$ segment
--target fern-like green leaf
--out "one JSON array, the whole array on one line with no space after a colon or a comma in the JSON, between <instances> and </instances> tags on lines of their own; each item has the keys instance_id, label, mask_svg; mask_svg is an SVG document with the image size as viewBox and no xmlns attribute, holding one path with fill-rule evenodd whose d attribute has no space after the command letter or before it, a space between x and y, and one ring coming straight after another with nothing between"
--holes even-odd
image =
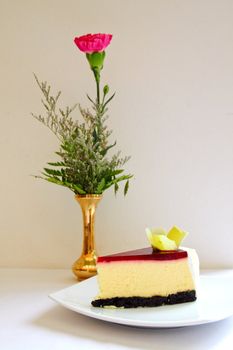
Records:
<instances>
[{"instance_id":1,"label":"fern-like green leaf","mask_svg":"<svg viewBox=\"0 0 233 350\"><path fill-rule=\"evenodd\" d=\"M109 150L115 146L116 145L116 141L115 140L114 144L112 144L105 148L101 153L102 156L105 156Z\"/></svg>"},{"instance_id":2,"label":"fern-like green leaf","mask_svg":"<svg viewBox=\"0 0 233 350\"><path fill-rule=\"evenodd\" d=\"M114 191L115 195L116 195L119 189L119 186L116 182L114 185Z\"/></svg>"},{"instance_id":3,"label":"fern-like green leaf","mask_svg":"<svg viewBox=\"0 0 233 350\"><path fill-rule=\"evenodd\" d=\"M105 182L106 184L105 179L106 178L102 178L102 179L97 188L97 192L101 194L102 193L105 186Z\"/></svg>"},{"instance_id":4,"label":"fern-like green leaf","mask_svg":"<svg viewBox=\"0 0 233 350\"><path fill-rule=\"evenodd\" d=\"M57 176L62 176L62 172L59 170L52 169L48 168L44 168L44 170L47 174Z\"/></svg>"},{"instance_id":5,"label":"fern-like green leaf","mask_svg":"<svg viewBox=\"0 0 233 350\"><path fill-rule=\"evenodd\" d=\"M51 166L59 167L64 166L65 166L65 163L63 162L48 162L47 164Z\"/></svg>"},{"instance_id":6,"label":"fern-like green leaf","mask_svg":"<svg viewBox=\"0 0 233 350\"><path fill-rule=\"evenodd\" d=\"M129 180L127 180L127 181L124 188L124 195L125 197L127 193L129 188Z\"/></svg>"},{"instance_id":7,"label":"fern-like green leaf","mask_svg":"<svg viewBox=\"0 0 233 350\"><path fill-rule=\"evenodd\" d=\"M86 192L79 186L75 184L73 184L71 185L75 192L75 193L80 194L86 194Z\"/></svg>"},{"instance_id":8,"label":"fern-like green leaf","mask_svg":"<svg viewBox=\"0 0 233 350\"><path fill-rule=\"evenodd\" d=\"M115 176L120 174L125 171L122 169L118 169L113 171L110 173L110 176Z\"/></svg>"},{"instance_id":9,"label":"fern-like green leaf","mask_svg":"<svg viewBox=\"0 0 233 350\"><path fill-rule=\"evenodd\" d=\"M104 110L107 104L114 98L115 94L115 93L104 103L103 107L103 111Z\"/></svg>"}]
</instances>

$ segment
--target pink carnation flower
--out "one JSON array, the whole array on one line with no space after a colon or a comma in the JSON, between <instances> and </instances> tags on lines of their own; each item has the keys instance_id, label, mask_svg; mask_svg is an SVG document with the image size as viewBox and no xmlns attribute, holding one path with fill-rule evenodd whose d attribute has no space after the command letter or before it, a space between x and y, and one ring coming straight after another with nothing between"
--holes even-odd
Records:
<instances>
[{"instance_id":1,"label":"pink carnation flower","mask_svg":"<svg viewBox=\"0 0 233 350\"><path fill-rule=\"evenodd\" d=\"M74 41L77 46L81 51L85 53L102 52L110 43L112 38L112 34L103 34L99 33L97 34L89 34L78 37L75 38Z\"/></svg>"}]
</instances>

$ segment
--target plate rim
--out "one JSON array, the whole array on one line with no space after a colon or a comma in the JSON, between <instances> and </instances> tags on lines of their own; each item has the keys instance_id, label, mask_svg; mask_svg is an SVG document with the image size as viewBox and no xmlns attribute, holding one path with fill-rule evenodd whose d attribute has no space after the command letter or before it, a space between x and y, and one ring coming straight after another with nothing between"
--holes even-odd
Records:
<instances>
[{"instance_id":1,"label":"plate rim","mask_svg":"<svg viewBox=\"0 0 233 350\"><path fill-rule=\"evenodd\" d=\"M70 290L78 288L82 285L82 289L85 284L91 284L90 280L94 280L98 277L94 276L84 281L76 283L70 286L64 288L60 290L49 294L49 298L64 307L85 316L107 322L124 325L137 327L144 328L172 328L192 326L206 324L216 322L233 316L233 310L228 313L222 313L211 318L202 318L198 317L194 319L187 319L175 320L167 321L169 320L153 321L148 320L129 319L126 317L115 317L111 315L108 315L94 312L95 308L91 306L91 309L85 307L79 304L75 304L71 302L61 300L58 295ZM202 275L200 273L200 279L208 277L215 278L219 278L221 276L208 276L204 270ZM225 270L217 270L220 271L227 271ZM128 308L127 311L131 311ZM193 302L196 303L197 301Z\"/></svg>"}]
</instances>

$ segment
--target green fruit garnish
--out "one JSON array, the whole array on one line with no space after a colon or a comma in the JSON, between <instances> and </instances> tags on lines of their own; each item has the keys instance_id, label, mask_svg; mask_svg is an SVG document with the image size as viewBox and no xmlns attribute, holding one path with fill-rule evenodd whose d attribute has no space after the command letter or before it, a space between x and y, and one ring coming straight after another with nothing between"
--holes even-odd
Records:
<instances>
[{"instance_id":1,"label":"green fruit garnish","mask_svg":"<svg viewBox=\"0 0 233 350\"><path fill-rule=\"evenodd\" d=\"M164 236L168 235L167 234L165 230L161 228L146 228L146 234L148 239L150 243L153 248L156 248L155 245L154 241L155 237L159 235Z\"/></svg>"},{"instance_id":2,"label":"green fruit garnish","mask_svg":"<svg viewBox=\"0 0 233 350\"><path fill-rule=\"evenodd\" d=\"M153 248L155 248L159 250L176 250L177 248L176 243L168 238L167 236L163 235L155 235L153 238Z\"/></svg>"},{"instance_id":3,"label":"green fruit garnish","mask_svg":"<svg viewBox=\"0 0 233 350\"><path fill-rule=\"evenodd\" d=\"M179 247L181 242L182 242L182 241L187 235L187 233L179 229L179 228L175 226L168 232L167 236L168 238L176 243L177 247Z\"/></svg>"},{"instance_id":4,"label":"green fruit garnish","mask_svg":"<svg viewBox=\"0 0 233 350\"><path fill-rule=\"evenodd\" d=\"M158 234L163 235L167 235L167 232L162 228L146 228L146 232L147 236L150 235L160 235Z\"/></svg>"},{"instance_id":5,"label":"green fruit garnish","mask_svg":"<svg viewBox=\"0 0 233 350\"><path fill-rule=\"evenodd\" d=\"M149 240L150 243L154 249L163 250L176 250L177 248L176 243L168 238L166 235L162 234L154 234L150 232L147 231L147 236Z\"/></svg>"},{"instance_id":6,"label":"green fruit garnish","mask_svg":"<svg viewBox=\"0 0 233 350\"><path fill-rule=\"evenodd\" d=\"M178 227L174 226L167 234L164 229L160 228L146 228L146 233L149 241L151 245L154 249L163 250L177 250L183 239L186 237L187 233L179 229Z\"/></svg>"}]
</instances>

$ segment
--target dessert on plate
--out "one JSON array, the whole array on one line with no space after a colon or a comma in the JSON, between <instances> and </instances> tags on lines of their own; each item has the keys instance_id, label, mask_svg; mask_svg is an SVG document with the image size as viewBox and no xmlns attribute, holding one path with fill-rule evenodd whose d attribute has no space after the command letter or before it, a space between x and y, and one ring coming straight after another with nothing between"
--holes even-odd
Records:
<instances>
[{"instance_id":1,"label":"dessert on plate","mask_svg":"<svg viewBox=\"0 0 233 350\"><path fill-rule=\"evenodd\" d=\"M179 248L181 242L187 234L176 227L174 227L167 233L162 229L146 229L147 235L152 247L150 247L99 257L97 263L97 276L99 288L99 295L92 301L92 305L96 307L114 307L125 308L148 307L176 304L195 301L199 274L199 262L198 257L194 249L186 248Z\"/></svg>"}]
</instances>

